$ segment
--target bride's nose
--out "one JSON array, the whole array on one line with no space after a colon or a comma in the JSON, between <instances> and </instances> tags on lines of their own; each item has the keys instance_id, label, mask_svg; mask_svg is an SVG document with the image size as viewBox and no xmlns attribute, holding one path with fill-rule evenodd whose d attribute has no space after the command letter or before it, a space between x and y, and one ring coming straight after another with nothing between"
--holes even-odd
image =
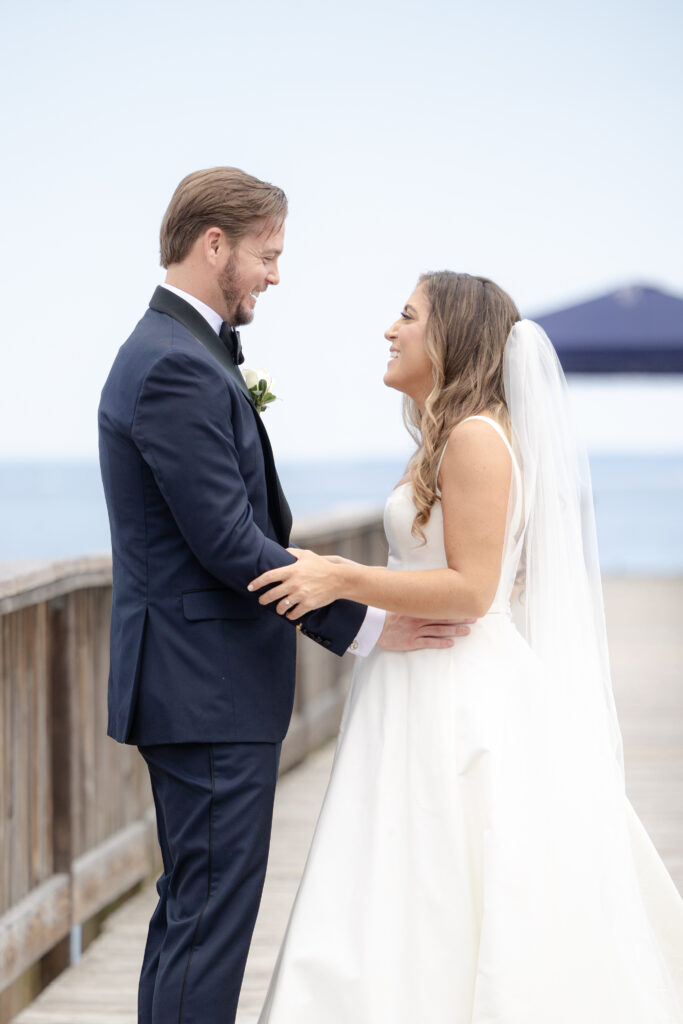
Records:
<instances>
[{"instance_id":1,"label":"bride's nose","mask_svg":"<svg viewBox=\"0 0 683 1024\"><path fill-rule=\"evenodd\" d=\"M386 340L391 341L397 336L397 321L385 331L384 336Z\"/></svg>"}]
</instances>

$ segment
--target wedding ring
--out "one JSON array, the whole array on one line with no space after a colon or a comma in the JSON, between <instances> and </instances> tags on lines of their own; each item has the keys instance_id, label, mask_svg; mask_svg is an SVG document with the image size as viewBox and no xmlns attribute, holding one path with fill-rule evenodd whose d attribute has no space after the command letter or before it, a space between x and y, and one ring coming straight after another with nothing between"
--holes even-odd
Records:
<instances>
[{"instance_id":1,"label":"wedding ring","mask_svg":"<svg viewBox=\"0 0 683 1024\"><path fill-rule=\"evenodd\" d=\"M284 600L284 604L289 607L291 603L289 599L285 598Z\"/></svg>"}]
</instances>

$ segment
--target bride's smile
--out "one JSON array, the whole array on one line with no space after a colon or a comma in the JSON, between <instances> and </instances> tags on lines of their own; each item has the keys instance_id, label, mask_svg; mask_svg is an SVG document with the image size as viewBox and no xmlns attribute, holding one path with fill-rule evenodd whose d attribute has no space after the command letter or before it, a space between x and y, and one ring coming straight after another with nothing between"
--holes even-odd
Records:
<instances>
[{"instance_id":1,"label":"bride's smile","mask_svg":"<svg viewBox=\"0 0 683 1024\"><path fill-rule=\"evenodd\" d=\"M391 344L388 365L383 379L386 385L408 395L419 405L423 404L434 385L432 364L425 346L426 325L429 313L429 304L423 285L419 285L411 295L398 318L387 330L384 336Z\"/></svg>"}]
</instances>

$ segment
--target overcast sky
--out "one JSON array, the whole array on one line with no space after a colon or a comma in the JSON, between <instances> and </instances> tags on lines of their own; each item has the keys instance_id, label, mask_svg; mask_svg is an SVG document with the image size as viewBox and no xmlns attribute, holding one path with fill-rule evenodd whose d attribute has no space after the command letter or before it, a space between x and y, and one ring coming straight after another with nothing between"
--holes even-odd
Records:
<instances>
[{"instance_id":1,"label":"overcast sky","mask_svg":"<svg viewBox=\"0 0 683 1024\"><path fill-rule=\"evenodd\" d=\"M392 2L350 0L331 6L318 2L128 2L1 2L0 93L3 97L1 218L4 240L0 256L3 324L0 387L0 456L93 456L96 451L96 410L101 387L117 350L142 314L162 273L158 265L158 227L179 178L199 167L230 163L282 186L291 199L281 284L260 300L255 321L242 335L248 364L273 372L281 399L266 417L277 454L282 458L396 453L407 449L396 396L381 385L388 350L383 335L423 270L447 268L489 275L508 290L528 316L635 282L653 284L683 295L683 146L681 130L683 7L679 0L571 2ZM607 390L588 383L575 390L593 446L683 446L680 381Z\"/></svg>"}]
</instances>

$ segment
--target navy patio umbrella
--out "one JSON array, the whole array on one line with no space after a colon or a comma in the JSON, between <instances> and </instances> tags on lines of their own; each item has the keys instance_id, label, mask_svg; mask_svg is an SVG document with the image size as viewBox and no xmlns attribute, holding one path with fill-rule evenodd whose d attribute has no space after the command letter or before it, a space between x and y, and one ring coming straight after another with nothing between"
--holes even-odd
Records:
<instances>
[{"instance_id":1,"label":"navy patio umbrella","mask_svg":"<svg viewBox=\"0 0 683 1024\"><path fill-rule=\"evenodd\" d=\"M573 306L533 318L546 331L556 350L566 373L683 373L683 299L652 287L631 286Z\"/></svg>"}]
</instances>

